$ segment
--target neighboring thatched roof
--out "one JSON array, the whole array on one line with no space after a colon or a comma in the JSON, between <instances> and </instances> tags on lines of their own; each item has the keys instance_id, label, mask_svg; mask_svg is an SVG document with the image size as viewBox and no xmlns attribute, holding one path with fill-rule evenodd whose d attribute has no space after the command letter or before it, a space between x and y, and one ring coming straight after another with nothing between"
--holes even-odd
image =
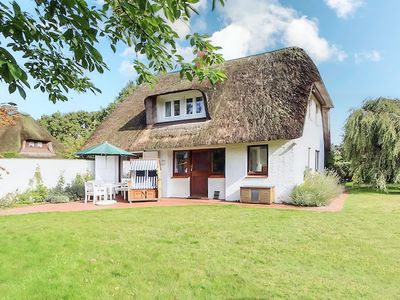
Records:
<instances>
[{"instance_id":1,"label":"neighboring thatched roof","mask_svg":"<svg viewBox=\"0 0 400 300\"><path fill-rule=\"evenodd\" d=\"M19 153L21 149L24 140L30 140L46 142L52 142L53 149L56 155L60 154L62 150L62 146L46 129L42 127L30 116L18 113L17 120L15 125L8 125L0 128L0 152L14 152Z\"/></svg>"},{"instance_id":2,"label":"neighboring thatched roof","mask_svg":"<svg viewBox=\"0 0 400 300\"><path fill-rule=\"evenodd\" d=\"M189 147L205 145L232 144L236 143L266 141L280 139L294 139L302 135L308 100L315 82L319 82L323 86L321 77L315 65L307 54L301 48L288 48L277 51L233 60L224 63L222 67L229 78L223 83L213 87L209 83L191 82L187 80L181 80L178 73L170 73L160 77L158 82L154 89L144 85L137 88L132 96L119 105L97 129L88 141L87 146L106 141L128 150L145 150ZM146 98L168 93L187 90L196 89L202 91L205 96L208 115L207 121L190 122L178 124L158 124L147 127L144 102Z\"/></svg>"}]
</instances>

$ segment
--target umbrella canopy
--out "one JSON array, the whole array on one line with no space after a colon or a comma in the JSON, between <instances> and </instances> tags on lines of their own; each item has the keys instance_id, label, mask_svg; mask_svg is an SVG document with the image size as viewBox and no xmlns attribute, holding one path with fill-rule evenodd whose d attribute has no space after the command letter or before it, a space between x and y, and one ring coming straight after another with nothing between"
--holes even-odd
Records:
<instances>
[{"instance_id":1,"label":"umbrella canopy","mask_svg":"<svg viewBox=\"0 0 400 300\"><path fill-rule=\"evenodd\" d=\"M82 150L76 153L76 154L80 156L89 155L132 155L132 153L126 151L113 145L108 143L109 142L104 142L104 143L93 146Z\"/></svg>"}]
</instances>

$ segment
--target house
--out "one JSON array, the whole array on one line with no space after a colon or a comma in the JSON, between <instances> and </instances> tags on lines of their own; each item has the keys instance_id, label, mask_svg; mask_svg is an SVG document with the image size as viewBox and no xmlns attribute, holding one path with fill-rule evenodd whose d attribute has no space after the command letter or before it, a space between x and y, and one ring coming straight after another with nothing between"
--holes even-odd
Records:
<instances>
[{"instance_id":1,"label":"house","mask_svg":"<svg viewBox=\"0 0 400 300\"><path fill-rule=\"evenodd\" d=\"M330 134L329 113L333 105L316 66L304 50L297 48L287 48L278 51L227 61L222 66L229 78L223 83L212 87L209 83L181 80L178 73L171 73L161 76L155 88L142 85L125 101L120 104L97 129L86 146L90 146L106 140L128 151L143 152L144 157L158 157L161 165L161 197L216 197L230 201L240 200L240 187L275 187L276 202L287 201L292 189L303 181L306 168L322 172L325 165L326 155L330 145Z\"/></svg>"},{"instance_id":2,"label":"house","mask_svg":"<svg viewBox=\"0 0 400 300\"><path fill-rule=\"evenodd\" d=\"M53 158L60 154L63 149L62 145L44 128L30 116L19 112L16 107L2 105L2 107L11 113L14 117L13 124L0 127L0 156L8 154L18 155L23 157L36 158Z\"/></svg>"}]
</instances>

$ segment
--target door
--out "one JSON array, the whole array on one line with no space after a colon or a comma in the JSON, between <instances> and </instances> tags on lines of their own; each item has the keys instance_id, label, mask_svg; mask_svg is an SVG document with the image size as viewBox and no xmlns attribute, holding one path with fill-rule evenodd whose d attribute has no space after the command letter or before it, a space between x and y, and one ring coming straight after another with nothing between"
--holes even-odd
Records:
<instances>
[{"instance_id":1,"label":"door","mask_svg":"<svg viewBox=\"0 0 400 300\"><path fill-rule=\"evenodd\" d=\"M195 150L191 152L191 176L190 180L191 194L192 197L208 197L208 181L210 165L210 156L208 150Z\"/></svg>"}]
</instances>

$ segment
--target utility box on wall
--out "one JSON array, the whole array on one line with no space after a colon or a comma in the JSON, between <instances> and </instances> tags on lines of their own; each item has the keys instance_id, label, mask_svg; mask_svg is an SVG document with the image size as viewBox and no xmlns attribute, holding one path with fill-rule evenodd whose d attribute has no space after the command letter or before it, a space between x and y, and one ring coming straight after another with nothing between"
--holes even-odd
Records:
<instances>
[{"instance_id":1,"label":"utility box on wall","mask_svg":"<svg viewBox=\"0 0 400 300\"><path fill-rule=\"evenodd\" d=\"M275 202L275 187L255 187L248 186L244 187L240 187L240 202L244 203L265 204L271 204Z\"/></svg>"}]
</instances>

